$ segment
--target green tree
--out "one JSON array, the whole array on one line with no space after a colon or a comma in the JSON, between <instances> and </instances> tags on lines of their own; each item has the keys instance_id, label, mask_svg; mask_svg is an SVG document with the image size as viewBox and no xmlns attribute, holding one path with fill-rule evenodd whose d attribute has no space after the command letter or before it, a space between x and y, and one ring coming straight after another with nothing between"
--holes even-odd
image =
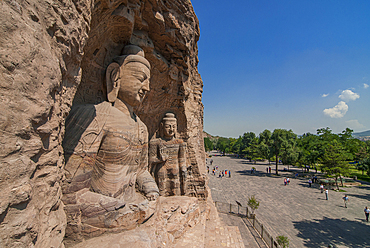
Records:
<instances>
[{"instance_id":1,"label":"green tree","mask_svg":"<svg viewBox=\"0 0 370 248\"><path fill-rule=\"evenodd\" d=\"M369 158L365 158L359 162L357 169L362 170L362 175L365 170L368 176L369 175L370 177L370 158L368 157Z\"/></svg>"},{"instance_id":2,"label":"green tree","mask_svg":"<svg viewBox=\"0 0 370 248\"><path fill-rule=\"evenodd\" d=\"M213 142L207 137L205 137L204 140L205 151L212 151L214 149Z\"/></svg>"},{"instance_id":3,"label":"green tree","mask_svg":"<svg viewBox=\"0 0 370 248\"><path fill-rule=\"evenodd\" d=\"M291 155L288 154L294 150L294 149L297 136L298 135L294 134L292 130L279 129L275 129L272 134L271 137L272 142L271 143L271 149L276 159L276 174L278 174L278 168L279 156L283 155L286 159L287 158Z\"/></svg>"},{"instance_id":4,"label":"green tree","mask_svg":"<svg viewBox=\"0 0 370 248\"><path fill-rule=\"evenodd\" d=\"M256 199L254 195L250 196L252 197L249 197L247 204L252 210L252 214L254 215L254 211L258 209L260 202Z\"/></svg>"},{"instance_id":5,"label":"green tree","mask_svg":"<svg viewBox=\"0 0 370 248\"><path fill-rule=\"evenodd\" d=\"M361 146L358 152L356 153L355 154L355 161L358 162L368 157L369 157L369 153L367 151L366 143L363 143L363 144L362 148Z\"/></svg>"},{"instance_id":6,"label":"green tree","mask_svg":"<svg viewBox=\"0 0 370 248\"><path fill-rule=\"evenodd\" d=\"M216 147L218 150L222 151L225 156L225 153L229 151L230 139L222 137L219 137L217 142Z\"/></svg>"},{"instance_id":7,"label":"green tree","mask_svg":"<svg viewBox=\"0 0 370 248\"><path fill-rule=\"evenodd\" d=\"M310 133L306 133L297 139L297 145L299 148L299 153L298 157L300 165L303 167L303 165L316 165L320 155L320 147L319 142L320 144L319 136Z\"/></svg>"},{"instance_id":8,"label":"green tree","mask_svg":"<svg viewBox=\"0 0 370 248\"><path fill-rule=\"evenodd\" d=\"M302 174L303 172L304 165L308 164L308 156L309 152L305 149L301 147L298 147L297 150L298 155L297 156L296 163L295 163L298 167L302 168Z\"/></svg>"},{"instance_id":9,"label":"green tree","mask_svg":"<svg viewBox=\"0 0 370 248\"><path fill-rule=\"evenodd\" d=\"M261 133L259 135L259 142L260 156L264 159L268 159L270 165L271 158L275 155L272 153L271 146L271 131L270 131L266 129Z\"/></svg>"},{"instance_id":10,"label":"green tree","mask_svg":"<svg viewBox=\"0 0 370 248\"><path fill-rule=\"evenodd\" d=\"M337 182L339 177L343 187L342 176L342 175L346 175L349 174L349 163L346 161L348 157L344 147L343 147L341 143L336 140L332 140L328 145L325 150L325 152L321 159L322 165L321 170L328 175L332 175L335 176L337 189L339 190L339 187Z\"/></svg>"},{"instance_id":11,"label":"green tree","mask_svg":"<svg viewBox=\"0 0 370 248\"><path fill-rule=\"evenodd\" d=\"M295 138L291 139L293 140L284 140L282 143L282 145L280 155L282 161L284 165L288 165L288 171L289 169L289 165L291 164L295 164L298 158L299 153L298 149L296 146Z\"/></svg>"},{"instance_id":12,"label":"green tree","mask_svg":"<svg viewBox=\"0 0 370 248\"><path fill-rule=\"evenodd\" d=\"M246 152L249 151L245 149L248 148L253 140L256 136L255 133L251 132L247 132L246 134L245 132L241 138L241 146L240 148L241 154L246 155Z\"/></svg>"},{"instance_id":13,"label":"green tree","mask_svg":"<svg viewBox=\"0 0 370 248\"><path fill-rule=\"evenodd\" d=\"M244 153L251 159L255 161L254 163L256 164L256 160L261 157L260 156L261 152L259 142L258 144L258 139L256 136L251 142L248 147L243 150Z\"/></svg>"},{"instance_id":14,"label":"green tree","mask_svg":"<svg viewBox=\"0 0 370 248\"><path fill-rule=\"evenodd\" d=\"M318 140L317 144L318 158L320 161L323 157L330 142L331 142L334 140L340 141L339 140L339 136L331 132L333 131L328 127L325 128L317 129Z\"/></svg>"},{"instance_id":15,"label":"green tree","mask_svg":"<svg viewBox=\"0 0 370 248\"><path fill-rule=\"evenodd\" d=\"M282 236L277 236L276 238L277 242L280 246L284 248L288 248L289 246L289 240L286 236L280 235Z\"/></svg>"},{"instance_id":16,"label":"green tree","mask_svg":"<svg viewBox=\"0 0 370 248\"><path fill-rule=\"evenodd\" d=\"M232 138L230 138L230 152L231 152L235 154L240 154L241 149L242 145L242 139L240 136L238 139Z\"/></svg>"},{"instance_id":17,"label":"green tree","mask_svg":"<svg viewBox=\"0 0 370 248\"><path fill-rule=\"evenodd\" d=\"M342 144L345 148L347 153L347 157L351 160L356 159L356 152L357 154L363 145L363 142L358 139L352 137L353 130L346 128L340 135L339 133L340 140Z\"/></svg>"}]
</instances>

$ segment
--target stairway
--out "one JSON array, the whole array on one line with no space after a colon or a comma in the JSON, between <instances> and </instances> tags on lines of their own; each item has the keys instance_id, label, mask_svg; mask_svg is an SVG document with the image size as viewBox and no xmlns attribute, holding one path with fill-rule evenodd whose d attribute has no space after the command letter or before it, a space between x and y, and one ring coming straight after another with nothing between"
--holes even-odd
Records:
<instances>
[{"instance_id":1,"label":"stairway","mask_svg":"<svg viewBox=\"0 0 370 248\"><path fill-rule=\"evenodd\" d=\"M245 248L238 226L228 226L222 222L221 218L220 218L218 213L216 207L212 204L209 215L209 217L206 222L205 233L205 248L220 247Z\"/></svg>"},{"instance_id":2,"label":"stairway","mask_svg":"<svg viewBox=\"0 0 370 248\"><path fill-rule=\"evenodd\" d=\"M209 201L206 205L207 210L205 210L207 213L202 214L200 220L197 225L193 228L187 231L184 235L180 240L176 241L174 248L216 248L220 247L239 248L243 248L245 247L239 230L237 226L227 226L221 219L218 214L217 210L212 201Z\"/></svg>"}]
</instances>

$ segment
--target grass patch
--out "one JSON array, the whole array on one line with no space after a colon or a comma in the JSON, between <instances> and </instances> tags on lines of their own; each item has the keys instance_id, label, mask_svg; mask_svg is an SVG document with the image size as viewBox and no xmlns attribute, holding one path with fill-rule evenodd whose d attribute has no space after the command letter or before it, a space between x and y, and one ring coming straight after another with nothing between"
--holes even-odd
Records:
<instances>
[{"instance_id":1,"label":"grass patch","mask_svg":"<svg viewBox=\"0 0 370 248\"><path fill-rule=\"evenodd\" d=\"M365 171L363 175L362 173L363 172L358 170L353 166L351 166L350 169L350 176L352 177L357 176L357 179L365 181L370 182L370 176L366 174L366 173Z\"/></svg>"}]
</instances>

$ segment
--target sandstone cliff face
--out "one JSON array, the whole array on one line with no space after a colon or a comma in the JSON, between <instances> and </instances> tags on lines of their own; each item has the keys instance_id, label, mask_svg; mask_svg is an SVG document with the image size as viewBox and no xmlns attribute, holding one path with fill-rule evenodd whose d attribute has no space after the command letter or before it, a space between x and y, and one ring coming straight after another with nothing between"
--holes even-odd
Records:
<instances>
[{"instance_id":1,"label":"sandstone cliff face","mask_svg":"<svg viewBox=\"0 0 370 248\"><path fill-rule=\"evenodd\" d=\"M61 144L63 139L65 120L73 104L88 103L98 103L105 100L105 91L103 85L105 69L113 57L119 54L123 46L130 43L139 45L144 49L152 67L151 91L143 104L136 111L147 126L151 137L155 134L161 118L166 111L173 111L178 118L179 134L187 143L192 175L189 191L190 196L207 197L205 186L205 171L202 134L203 106L201 102L202 82L197 70L197 41L199 37L198 21L192 8L190 1L184 0L137 0L97 1L81 0L39 1L1 0L0 21L0 97L2 104L0 111L0 247L61 247L66 225L66 219L61 200L60 184L63 179L64 156Z\"/></svg>"}]
</instances>

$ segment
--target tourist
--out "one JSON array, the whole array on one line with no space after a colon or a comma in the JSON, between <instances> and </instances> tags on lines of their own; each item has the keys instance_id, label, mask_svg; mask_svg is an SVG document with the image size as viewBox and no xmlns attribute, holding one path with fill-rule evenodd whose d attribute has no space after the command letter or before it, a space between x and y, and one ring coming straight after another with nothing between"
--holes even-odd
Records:
<instances>
[{"instance_id":1,"label":"tourist","mask_svg":"<svg viewBox=\"0 0 370 248\"><path fill-rule=\"evenodd\" d=\"M266 168L266 174L267 172L267 175L269 170L267 166Z\"/></svg>"},{"instance_id":2,"label":"tourist","mask_svg":"<svg viewBox=\"0 0 370 248\"><path fill-rule=\"evenodd\" d=\"M231 171L229 169L228 174L229 172L229 179L231 176Z\"/></svg>"},{"instance_id":3,"label":"tourist","mask_svg":"<svg viewBox=\"0 0 370 248\"><path fill-rule=\"evenodd\" d=\"M328 191L329 193L328 189L325 189L325 192L326 200L328 200Z\"/></svg>"},{"instance_id":4,"label":"tourist","mask_svg":"<svg viewBox=\"0 0 370 248\"><path fill-rule=\"evenodd\" d=\"M269 172L271 175L271 166L269 166Z\"/></svg>"},{"instance_id":5,"label":"tourist","mask_svg":"<svg viewBox=\"0 0 370 248\"><path fill-rule=\"evenodd\" d=\"M320 186L321 193L323 193L324 187L322 183Z\"/></svg>"},{"instance_id":6,"label":"tourist","mask_svg":"<svg viewBox=\"0 0 370 248\"><path fill-rule=\"evenodd\" d=\"M284 186L288 185L287 184L287 180L288 179L284 178Z\"/></svg>"},{"instance_id":7,"label":"tourist","mask_svg":"<svg viewBox=\"0 0 370 248\"><path fill-rule=\"evenodd\" d=\"M290 183L290 178L288 176L287 181L288 186Z\"/></svg>"},{"instance_id":8,"label":"tourist","mask_svg":"<svg viewBox=\"0 0 370 248\"><path fill-rule=\"evenodd\" d=\"M311 187L312 183L312 179L309 179L308 184L309 182L309 187Z\"/></svg>"},{"instance_id":9,"label":"tourist","mask_svg":"<svg viewBox=\"0 0 370 248\"><path fill-rule=\"evenodd\" d=\"M349 201L348 196L346 195L343 197L345 208L347 208L347 204Z\"/></svg>"},{"instance_id":10,"label":"tourist","mask_svg":"<svg viewBox=\"0 0 370 248\"><path fill-rule=\"evenodd\" d=\"M369 219L370 209L368 209L367 205L364 210L367 223L368 221L369 223Z\"/></svg>"}]
</instances>

